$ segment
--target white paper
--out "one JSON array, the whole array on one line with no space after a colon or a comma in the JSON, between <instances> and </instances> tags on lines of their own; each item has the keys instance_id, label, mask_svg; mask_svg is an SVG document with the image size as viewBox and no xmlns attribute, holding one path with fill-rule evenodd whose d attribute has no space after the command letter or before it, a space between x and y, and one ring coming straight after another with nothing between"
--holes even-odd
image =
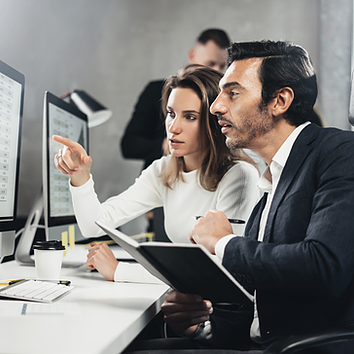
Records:
<instances>
[{"instance_id":1,"label":"white paper","mask_svg":"<svg viewBox=\"0 0 354 354\"><path fill-rule=\"evenodd\" d=\"M51 304L35 303L14 302L5 300L0 302L0 317L6 317L29 316L39 316L43 315L58 316L80 316L80 308L78 303L71 303L59 302Z\"/></svg>"}]
</instances>

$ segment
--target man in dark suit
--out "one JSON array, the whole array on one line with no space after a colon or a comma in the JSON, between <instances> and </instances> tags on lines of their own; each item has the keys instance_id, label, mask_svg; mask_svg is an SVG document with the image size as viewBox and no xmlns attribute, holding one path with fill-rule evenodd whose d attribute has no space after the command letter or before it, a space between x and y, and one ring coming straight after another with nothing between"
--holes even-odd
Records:
<instances>
[{"instance_id":1,"label":"man in dark suit","mask_svg":"<svg viewBox=\"0 0 354 354\"><path fill-rule=\"evenodd\" d=\"M354 323L354 220L353 216L354 196L354 136L352 132L331 128L322 128L310 123L308 118L311 114L317 95L316 76L307 52L299 46L285 42L260 42L234 43L229 50L229 66L220 83L221 92L211 107L211 112L217 116L229 148L244 148L253 149L267 162L268 167L259 181L259 187L265 194L255 208L247 224L244 237L233 235L231 226L224 214L215 210L210 211L200 219L190 234L191 241L202 244L212 253L222 259L223 264L240 283L255 296L254 309L250 320L236 321L234 335L242 328L246 328L255 347L264 348L278 338L324 330L336 326L346 326ZM162 308L165 320L177 334L197 340L213 339L219 344L218 338L223 334L215 327L213 332L213 304L195 295L185 294L172 291L166 297ZM319 353L353 353L353 342L343 342L322 347ZM234 340L232 347L238 349L238 341ZM318 353L315 348L310 353Z\"/></svg>"}]
</instances>

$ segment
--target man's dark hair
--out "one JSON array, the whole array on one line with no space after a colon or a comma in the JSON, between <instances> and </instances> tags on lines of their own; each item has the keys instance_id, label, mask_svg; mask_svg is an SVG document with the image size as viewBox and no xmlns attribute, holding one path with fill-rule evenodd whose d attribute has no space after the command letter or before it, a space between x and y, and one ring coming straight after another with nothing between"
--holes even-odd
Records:
<instances>
[{"instance_id":1,"label":"man's dark hair","mask_svg":"<svg viewBox=\"0 0 354 354\"><path fill-rule=\"evenodd\" d=\"M214 41L221 49L224 49L229 47L231 43L229 38L225 31L224 31L220 29L207 29L201 33L197 39L197 43L198 42L205 44L210 40Z\"/></svg>"},{"instance_id":2,"label":"man's dark hair","mask_svg":"<svg viewBox=\"0 0 354 354\"><path fill-rule=\"evenodd\" d=\"M297 126L308 120L311 116L317 96L317 82L316 75L309 56L306 50L300 46L289 42L277 41L279 42L269 41L245 42L233 43L228 50L228 65L235 61L252 58L264 58L260 67L259 78L262 84L262 97L264 105L269 103L271 99L275 97L275 93L283 87L290 87L294 93L294 99L284 117L291 124Z\"/></svg>"}]
</instances>

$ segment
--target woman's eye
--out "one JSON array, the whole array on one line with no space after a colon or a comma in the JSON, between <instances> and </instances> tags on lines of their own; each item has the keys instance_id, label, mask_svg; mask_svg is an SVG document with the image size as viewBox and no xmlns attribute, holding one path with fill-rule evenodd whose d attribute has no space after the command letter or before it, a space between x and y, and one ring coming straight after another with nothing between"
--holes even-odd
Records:
<instances>
[{"instance_id":1,"label":"woman's eye","mask_svg":"<svg viewBox=\"0 0 354 354\"><path fill-rule=\"evenodd\" d=\"M167 111L167 117L174 118L175 117L174 112L170 111Z\"/></svg>"},{"instance_id":2,"label":"woman's eye","mask_svg":"<svg viewBox=\"0 0 354 354\"><path fill-rule=\"evenodd\" d=\"M196 120L197 118L195 116L189 115L186 117L188 120Z\"/></svg>"}]
</instances>

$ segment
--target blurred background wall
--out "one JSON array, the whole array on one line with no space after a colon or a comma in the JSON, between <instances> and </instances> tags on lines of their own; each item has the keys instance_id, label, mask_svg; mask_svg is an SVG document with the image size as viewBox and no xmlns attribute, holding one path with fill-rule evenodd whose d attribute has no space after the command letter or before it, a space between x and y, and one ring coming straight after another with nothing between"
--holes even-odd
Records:
<instances>
[{"instance_id":1,"label":"blurred background wall","mask_svg":"<svg viewBox=\"0 0 354 354\"><path fill-rule=\"evenodd\" d=\"M326 125L349 129L347 120L352 46L352 0L126 0L63 0L59 1L37 0L0 0L0 59L22 72L26 78L20 184L19 214L26 216L41 185L41 152L43 96L46 89L58 96L73 88L85 90L114 112L110 121L90 130L90 145L93 162L92 170L98 195L103 200L126 189L140 173L142 161L123 159L120 149L120 140L139 94L149 80L163 78L174 73L187 62L187 51L193 46L195 38L204 29L213 27L225 29L233 41L244 41L266 39L292 41L303 46L309 51L318 74L320 93L317 106ZM125 232L132 234L145 230L142 219L127 226Z\"/></svg>"}]
</instances>

